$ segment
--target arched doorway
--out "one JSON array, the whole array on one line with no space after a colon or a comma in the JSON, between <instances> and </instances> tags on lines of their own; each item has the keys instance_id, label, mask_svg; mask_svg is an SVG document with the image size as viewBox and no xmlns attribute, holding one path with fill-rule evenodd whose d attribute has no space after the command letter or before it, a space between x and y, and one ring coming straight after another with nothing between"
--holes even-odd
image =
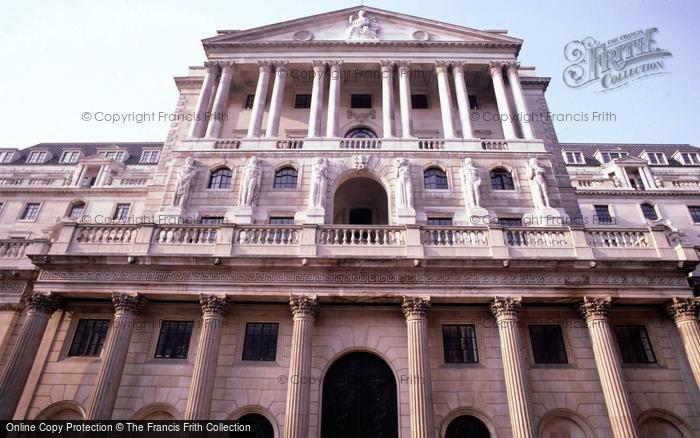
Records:
<instances>
[{"instance_id":1,"label":"arched doorway","mask_svg":"<svg viewBox=\"0 0 700 438\"><path fill-rule=\"evenodd\" d=\"M323 397L321 438L398 438L397 398L395 378L389 366L379 357L370 353L358 352L348 354L337 360L328 371L323 381Z\"/></svg>"},{"instance_id":2,"label":"arched doorway","mask_svg":"<svg viewBox=\"0 0 700 438\"><path fill-rule=\"evenodd\" d=\"M342 183L336 190L334 196L334 204L333 223L338 224L371 225L384 225L388 224L388 199L387 194L383 186L373 179L366 177L356 177Z\"/></svg>"},{"instance_id":3,"label":"arched doorway","mask_svg":"<svg viewBox=\"0 0 700 438\"><path fill-rule=\"evenodd\" d=\"M261 414L251 413L241 417L236 421L240 424L245 425L250 425L254 438L274 438L274 430L269 420Z\"/></svg>"},{"instance_id":4,"label":"arched doorway","mask_svg":"<svg viewBox=\"0 0 700 438\"><path fill-rule=\"evenodd\" d=\"M445 438L490 438L490 433L486 425L481 420L474 416L468 415L463 415L452 420L447 428Z\"/></svg>"}]
</instances>

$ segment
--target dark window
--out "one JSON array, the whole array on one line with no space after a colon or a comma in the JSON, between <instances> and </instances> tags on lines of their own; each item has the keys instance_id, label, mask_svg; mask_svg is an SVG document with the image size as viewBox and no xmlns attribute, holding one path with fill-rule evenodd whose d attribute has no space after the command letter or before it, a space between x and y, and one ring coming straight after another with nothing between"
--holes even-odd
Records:
<instances>
[{"instance_id":1,"label":"dark window","mask_svg":"<svg viewBox=\"0 0 700 438\"><path fill-rule=\"evenodd\" d=\"M411 104L413 109L428 109L428 99L427 95L419 94L412 94L411 97Z\"/></svg>"},{"instance_id":2,"label":"dark window","mask_svg":"<svg viewBox=\"0 0 700 438\"><path fill-rule=\"evenodd\" d=\"M468 95L468 99L470 108L472 110L477 110L479 109L479 105L477 96L475 95Z\"/></svg>"},{"instance_id":3,"label":"dark window","mask_svg":"<svg viewBox=\"0 0 700 438\"><path fill-rule=\"evenodd\" d=\"M513 179L510 173L505 169L500 168L490 171L491 186L493 190L514 190L514 184Z\"/></svg>"},{"instance_id":4,"label":"dark window","mask_svg":"<svg viewBox=\"0 0 700 438\"><path fill-rule=\"evenodd\" d=\"M368 109L372 108L372 96L369 94L351 94L351 108L356 109Z\"/></svg>"},{"instance_id":5,"label":"dark window","mask_svg":"<svg viewBox=\"0 0 700 438\"><path fill-rule=\"evenodd\" d=\"M646 329L643 325L615 325L614 329L621 353L623 362L633 364L656 363L656 359Z\"/></svg>"},{"instance_id":6,"label":"dark window","mask_svg":"<svg viewBox=\"0 0 700 438\"><path fill-rule=\"evenodd\" d=\"M158 342L155 354L155 358L169 358L186 359L188 354L189 346L193 325L193 321L162 321L160 331Z\"/></svg>"},{"instance_id":7,"label":"dark window","mask_svg":"<svg viewBox=\"0 0 700 438\"><path fill-rule=\"evenodd\" d=\"M247 323L246 328L243 352L243 360L252 361L275 361L276 355L278 332L278 324L274 323Z\"/></svg>"},{"instance_id":8,"label":"dark window","mask_svg":"<svg viewBox=\"0 0 700 438\"><path fill-rule=\"evenodd\" d=\"M658 215L654 206L650 204L646 203L642 204L641 203L641 207L644 217L649 220L658 220Z\"/></svg>"},{"instance_id":9,"label":"dark window","mask_svg":"<svg viewBox=\"0 0 700 438\"><path fill-rule=\"evenodd\" d=\"M130 204L126 203L119 203L116 207L113 219L118 220L124 220L128 219L129 212L130 208Z\"/></svg>"},{"instance_id":10,"label":"dark window","mask_svg":"<svg viewBox=\"0 0 700 438\"><path fill-rule=\"evenodd\" d=\"M232 175L232 171L227 168L223 167L213 171L211 174L208 186L208 188L213 189L226 189L230 187Z\"/></svg>"},{"instance_id":11,"label":"dark window","mask_svg":"<svg viewBox=\"0 0 700 438\"><path fill-rule=\"evenodd\" d=\"M351 130L346 133L345 138L377 138L377 134L369 128L361 127L351 129Z\"/></svg>"},{"instance_id":12,"label":"dark window","mask_svg":"<svg viewBox=\"0 0 700 438\"><path fill-rule=\"evenodd\" d=\"M442 325L443 337L444 359L445 363L477 363L478 359L477 344L474 325Z\"/></svg>"},{"instance_id":13,"label":"dark window","mask_svg":"<svg viewBox=\"0 0 700 438\"><path fill-rule=\"evenodd\" d=\"M85 203L83 202L77 202L73 204L72 205L69 212L69 218L78 221L83 215L85 207Z\"/></svg>"},{"instance_id":14,"label":"dark window","mask_svg":"<svg viewBox=\"0 0 700 438\"><path fill-rule=\"evenodd\" d=\"M253 107L254 102L255 98L255 95L246 95L244 106L244 109L252 109Z\"/></svg>"},{"instance_id":15,"label":"dark window","mask_svg":"<svg viewBox=\"0 0 700 438\"><path fill-rule=\"evenodd\" d=\"M427 220L427 225L434 226L452 226L453 223L451 218L429 217Z\"/></svg>"},{"instance_id":16,"label":"dark window","mask_svg":"<svg viewBox=\"0 0 700 438\"><path fill-rule=\"evenodd\" d=\"M74 337L69 351L67 356L99 356L109 328L110 320L94 319L81 319L78 323Z\"/></svg>"},{"instance_id":17,"label":"dark window","mask_svg":"<svg viewBox=\"0 0 700 438\"><path fill-rule=\"evenodd\" d=\"M294 225L294 218L292 217L270 217L269 220L269 224L272 225Z\"/></svg>"},{"instance_id":18,"label":"dark window","mask_svg":"<svg viewBox=\"0 0 700 438\"><path fill-rule=\"evenodd\" d=\"M278 169L275 173L273 188L280 189L293 188L297 188L297 178L298 174L297 170L292 167L283 167L285 168Z\"/></svg>"},{"instance_id":19,"label":"dark window","mask_svg":"<svg viewBox=\"0 0 700 438\"><path fill-rule=\"evenodd\" d=\"M544 364L557 364L568 363L561 327L558 325L529 325L529 331L535 363Z\"/></svg>"},{"instance_id":20,"label":"dark window","mask_svg":"<svg viewBox=\"0 0 700 438\"><path fill-rule=\"evenodd\" d=\"M523 223L522 218L508 217L499 217L498 220L498 224L504 227L522 227Z\"/></svg>"},{"instance_id":21,"label":"dark window","mask_svg":"<svg viewBox=\"0 0 700 438\"><path fill-rule=\"evenodd\" d=\"M295 99L294 108L299 109L306 109L311 107L311 95L309 94L296 94Z\"/></svg>"},{"instance_id":22,"label":"dark window","mask_svg":"<svg viewBox=\"0 0 700 438\"><path fill-rule=\"evenodd\" d=\"M218 225L223 224L223 223L225 219L223 216L205 216L200 219L201 224L206 225Z\"/></svg>"},{"instance_id":23,"label":"dark window","mask_svg":"<svg viewBox=\"0 0 700 438\"><path fill-rule=\"evenodd\" d=\"M252 434L255 438L274 438L274 431L270 421L261 414L251 413L252 414L247 414L237 420L238 424L251 426Z\"/></svg>"},{"instance_id":24,"label":"dark window","mask_svg":"<svg viewBox=\"0 0 700 438\"><path fill-rule=\"evenodd\" d=\"M426 189L430 189L447 190L448 186L447 177L445 173L442 169L436 167L432 167L424 170L424 181Z\"/></svg>"},{"instance_id":25,"label":"dark window","mask_svg":"<svg viewBox=\"0 0 700 438\"><path fill-rule=\"evenodd\" d=\"M363 208L354 208L349 210L349 224L358 225L371 225L373 222L373 215L371 209Z\"/></svg>"},{"instance_id":26,"label":"dark window","mask_svg":"<svg viewBox=\"0 0 700 438\"><path fill-rule=\"evenodd\" d=\"M40 205L39 203L27 203L23 212L20 218L22 220L34 220L37 218Z\"/></svg>"},{"instance_id":27,"label":"dark window","mask_svg":"<svg viewBox=\"0 0 700 438\"><path fill-rule=\"evenodd\" d=\"M700 223L700 206L688 206L689 211L693 222L696 223Z\"/></svg>"},{"instance_id":28,"label":"dark window","mask_svg":"<svg viewBox=\"0 0 700 438\"><path fill-rule=\"evenodd\" d=\"M595 205L594 208L597 221L602 224L612 224L613 220L608 205Z\"/></svg>"}]
</instances>

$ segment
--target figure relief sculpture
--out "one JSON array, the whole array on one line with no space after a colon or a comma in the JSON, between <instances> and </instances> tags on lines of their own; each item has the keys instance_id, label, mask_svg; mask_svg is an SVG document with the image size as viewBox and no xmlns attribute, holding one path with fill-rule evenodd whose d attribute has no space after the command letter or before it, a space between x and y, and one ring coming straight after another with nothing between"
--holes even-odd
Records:
<instances>
[{"instance_id":1,"label":"figure relief sculpture","mask_svg":"<svg viewBox=\"0 0 700 438\"><path fill-rule=\"evenodd\" d=\"M544 177L545 171L538 163L536 158L530 158L526 172L526 176L529 182L532 197L534 205L537 210L542 210L550 207L550 204L547 191L547 185Z\"/></svg>"},{"instance_id":2,"label":"figure relief sculpture","mask_svg":"<svg viewBox=\"0 0 700 438\"><path fill-rule=\"evenodd\" d=\"M195 160L191 157L187 157L184 165L178 172L178 176L177 185L174 198L173 199L173 206L186 207L189 197L197 172L195 165Z\"/></svg>"},{"instance_id":3,"label":"figure relief sculpture","mask_svg":"<svg viewBox=\"0 0 700 438\"><path fill-rule=\"evenodd\" d=\"M314 160L311 177L311 184L309 193L308 206L310 208L323 208L324 204L327 187L326 171L328 166L328 162L324 157L319 157Z\"/></svg>"},{"instance_id":4,"label":"figure relief sculpture","mask_svg":"<svg viewBox=\"0 0 700 438\"><path fill-rule=\"evenodd\" d=\"M404 158L397 158L395 161L395 174L396 178L395 185L395 201L397 209L400 208L413 208L413 201L412 186L409 163L408 159Z\"/></svg>"},{"instance_id":5,"label":"figure relief sculpture","mask_svg":"<svg viewBox=\"0 0 700 438\"><path fill-rule=\"evenodd\" d=\"M260 163L256 156L252 156L245 167L242 179L239 200L239 206L244 207L251 207L256 206L259 187L261 181L262 171Z\"/></svg>"},{"instance_id":6,"label":"figure relief sculpture","mask_svg":"<svg viewBox=\"0 0 700 438\"><path fill-rule=\"evenodd\" d=\"M358 39L379 40L378 36L380 28L376 18L367 16L365 11L362 10L358 12L356 16L354 14L349 17L349 23L346 30L345 36L345 40Z\"/></svg>"},{"instance_id":7,"label":"figure relief sculpture","mask_svg":"<svg viewBox=\"0 0 700 438\"><path fill-rule=\"evenodd\" d=\"M475 167L471 158L465 158L463 162L462 172L463 192L465 203L465 207L469 209L481 207L480 188L482 182L479 176L477 168Z\"/></svg>"}]
</instances>

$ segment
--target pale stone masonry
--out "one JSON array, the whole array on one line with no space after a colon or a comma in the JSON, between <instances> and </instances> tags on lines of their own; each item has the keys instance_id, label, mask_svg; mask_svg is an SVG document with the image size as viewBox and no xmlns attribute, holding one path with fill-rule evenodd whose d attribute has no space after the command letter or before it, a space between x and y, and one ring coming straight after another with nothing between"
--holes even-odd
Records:
<instances>
[{"instance_id":1,"label":"pale stone masonry","mask_svg":"<svg viewBox=\"0 0 700 438\"><path fill-rule=\"evenodd\" d=\"M700 239L700 151L692 145L560 144L550 119L521 116L548 114L545 92L550 81L517 58L523 41L500 31L483 31L369 7L355 7L247 30L221 32L202 41L207 59L174 80L179 92L175 119L164 143L43 143L24 149L0 150L0 419L226 419L252 423L265 438L388 437L398 438L511 437L692 437L700 434L700 328L694 291Z\"/></svg>"}]
</instances>

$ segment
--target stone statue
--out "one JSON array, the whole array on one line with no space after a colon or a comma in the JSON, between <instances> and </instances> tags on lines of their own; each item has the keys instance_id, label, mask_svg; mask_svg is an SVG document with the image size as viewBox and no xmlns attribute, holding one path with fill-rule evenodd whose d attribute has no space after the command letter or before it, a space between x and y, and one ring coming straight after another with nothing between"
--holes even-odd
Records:
<instances>
[{"instance_id":1,"label":"stone statue","mask_svg":"<svg viewBox=\"0 0 700 438\"><path fill-rule=\"evenodd\" d=\"M173 206L177 206L186 207L189 196L197 171L195 165L195 161L192 157L188 157L185 161L185 165L178 171L178 180L175 195L173 199Z\"/></svg>"},{"instance_id":2,"label":"stone statue","mask_svg":"<svg viewBox=\"0 0 700 438\"><path fill-rule=\"evenodd\" d=\"M662 188L664 187L664 183L662 178L661 177L657 175L658 176L654 176L654 183L656 188Z\"/></svg>"},{"instance_id":3,"label":"stone statue","mask_svg":"<svg viewBox=\"0 0 700 438\"><path fill-rule=\"evenodd\" d=\"M349 23L345 35L345 39L348 40L355 38L361 39L378 40L379 26L376 18L366 16L366 12L364 10L360 10L357 14L357 16L353 15L349 16Z\"/></svg>"},{"instance_id":4,"label":"stone statue","mask_svg":"<svg viewBox=\"0 0 700 438\"><path fill-rule=\"evenodd\" d=\"M309 208L323 208L327 186L326 170L328 165L326 159L322 157L319 157L314 160L311 176L311 184L309 192L308 205Z\"/></svg>"},{"instance_id":5,"label":"stone statue","mask_svg":"<svg viewBox=\"0 0 700 438\"><path fill-rule=\"evenodd\" d=\"M550 208L550 204L547 192L547 185L544 176L545 171L538 163L536 158L530 158L526 172L526 176L529 182L532 197L534 205L537 210L541 210L546 208Z\"/></svg>"},{"instance_id":6,"label":"stone statue","mask_svg":"<svg viewBox=\"0 0 700 438\"><path fill-rule=\"evenodd\" d=\"M257 157L256 156L252 156L245 167L241 185L239 201L239 206L246 207L256 206L257 196L262 174L261 166Z\"/></svg>"},{"instance_id":7,"label":"stone statue","mask_svg":"<svg viewBox=\"0 0 700 438\"><path fill-rule=\"evenodd\" d=\"M617 175L613 174L612 174L611 178L614 186L615 188L619 188L622 187L622 184L620 179Z\"/></svg>"},{"instance_id":8,"label":"stone statue","mask_svg":"<svg viewBox=\"0 0 700 438\"><path fill-rule=\"evenodd\" d=\"M413 208L412 185L410 173L409 162L406 158L397 158L395 161L395 173L396 177L395 186L395 196L396 208Z\"/></svg>"},{"instance_id":9,"label":"stone statue","mask_svg":"<svg viewBox=\"0 0 700 438\"><path fill-rule=\"evenodd\" d=\"M478 169L474 166L472 158L465 158L463 162L462 172L463 184L463 192L466 208L477 208L481 207L480 191L481 179L478 174Z\"/></svg>"}]
</instances>

